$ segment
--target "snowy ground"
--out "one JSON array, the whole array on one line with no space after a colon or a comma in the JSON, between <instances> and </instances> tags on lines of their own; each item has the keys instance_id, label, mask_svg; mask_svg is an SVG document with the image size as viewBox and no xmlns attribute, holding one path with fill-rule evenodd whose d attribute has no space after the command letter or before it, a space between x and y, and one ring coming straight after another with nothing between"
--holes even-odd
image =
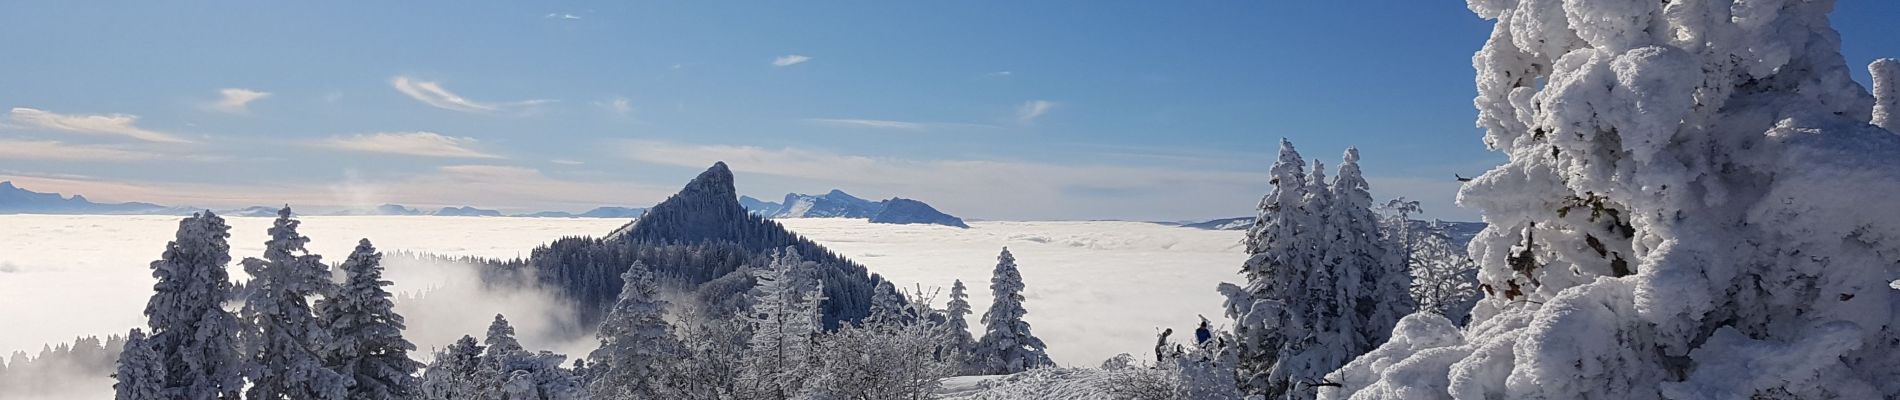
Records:
<instances>
[{"instance_id":1,"label":"snowy ground","mask_svg":"<svg viewBox=\"0 0 1900 400\"><path fill-rule=\"evenodd\" d=\"M1243 258L1238 245L1240 232L1199 230L1130 222L977 222L968 230L937 226L869 224L861 220L795 219L782 221L790 228L864 264L905 287L948 288L952 279L963 279L971 290L972 302L979 314L989 305L987 281L997 251L1007 245L1016 255L1027 285L1028 318L1059 364L1090 367L1119 352L1142 354L1151 348L1157 327L1189 328L1200 313L1218 321L1220 298L1213 288L1219 281L1230 280ZM148 263L159 255L177 225L175 216L66 216L0 215L0 327L0 352L36 351L45 343L70 341L75 335L121 333L144 320L140 313L151 286ZM523 256L535 246L566 235L600 235L626 222L618 219L563 219L375 216L377 217L305 217L302 231L314 239L309 248L333 261L345 256L358 237L368 237L384 250L404 249L442 254L506 258ZM235 259L260 254L269 218L231 218ZM452 325L414 327L430 333L412 336L424 349L446 343L455 332L478 333L488 322L478 317ZM405 282L401 271L390 271L400 290L441 284ZM471 308L469 316L494 312Z\"/></svg>"}]
</instances>

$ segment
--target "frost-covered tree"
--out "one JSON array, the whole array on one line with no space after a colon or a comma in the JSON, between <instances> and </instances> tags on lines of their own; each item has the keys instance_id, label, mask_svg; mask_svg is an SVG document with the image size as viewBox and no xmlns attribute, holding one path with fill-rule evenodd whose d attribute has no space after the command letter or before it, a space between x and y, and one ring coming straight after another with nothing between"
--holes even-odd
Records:
<instances>
[{"instance_id":1,"label":"frost-covered tree","mask_svg":"<svg viewBox=\"0 0 1900 400\"><path fill-rule=\"evenodd\" d=\"M499 394L489 382L495 379L492 370L488 369L482 358L484 347L479 344L475 338L466 335L444 349L436 351L433 359L427 368L420 385L421 398L429 400L484 400L498 398Z\"/></svg>"},{"instance_id":2,"label":"frost-covered tree","mask_svg":"<svg viewBox=\"0 0 1900 400\"><path fill-rule=\"evenodd\" d=\"M644 264L636 264L621 276L624 283L619 299L601 325L598 335L601 345L590 354L591 368L589 391L593 399L642 399L675 397L668 381L668 365L685 356L682 345L674 335L673 326L664 319L668 303L661 299L652 275Z\"/></svg>"},{"instance_id":3,"label":"frost-covered tree","mask_svg":"<svg viewBox=\"0 0 1900 400\"><path fill-rule=\"evenodd\" d=\"M916 314L909 310L908 302L890 281L882 281L874 288L871 305L871 318L888 318L911 319Z\"/></svg>"},{"instance_id":4,"label":"frost-covered tree","mask_svg":"<svg viewBox=\"0 0 1900 400\"><path fill-rule=\"evenodd\" d=\"M822 332L820 309L823 290L810 271L817 265L802 259L794 249L786 248L774 257L769 266L753 271L755 285L748 295L751 305L746 317L752 327L746 371L741 378L750 398L769 399L788 399L801 395L814 362L813 345L815 336Z\"/></svg>"},{"instance_id":5,"label":"frost-covered tree","mask_svg":"<svg viewBox=\"0 0 1900 400\"><path fill-rule=\"evenodd\" d=\"M1884 58L1872 62L1869 66L1873 87L1873 94L1876 100L1875 106L1872 112L1872 123L1895 133L1900 133L1900 59Z\"/></svg>"},{"instance_id":6,"label":"frost-covered tree","mask_svg":"<svg viewBox=\"0 0 1900 400\"><path fill-rule=\"evenodd\" d=\"M1331 248L1328 255L1339 281L1334 284L1335 306L1347 308L1339 313L1352 323L1341 332L1350 332L1345 358L1326 369L1331 370L1353 357L1371 350L1384 342L1400 318L1413 312L1416 307L1409 291L1413 281L1405 254L1398 249L1404 244L1387 240L1374 207L1369 183L1365 180L1359 165L1359 151L1355 148L1347 148L1338 174L1330 188L1332 202L1325 222L1330 230Z\"/></svg>"},{"instance_id":7,"label":"frost-covered tree","mask_svg":"<svg viewBox=\"0 0 1900 400\"><path fill-rule=\"evenodd\" d=\"M1464 186L1459 203L1481 210L1489 226L1469 245L1485 293L1465 330L1432 313L1405 317L1388 343L1331 375L1342 386L1321 391L1333 399L1795 399L1900 397L1900 351L1896 351L1894 275L1900 251L1900 213L1884 211L1900 187L1900 137L1870 124L1874 99L1850 77L1837 34L1828 24L1833 1L1749 1L1707 0L1578 2L1486 0L1467 3L1479 16L1497 21L1488 43L1473 59L1477 72L1477 106L1486 144L1510 159Z\"/></svg>"},{"instance_id":8,"label":"frost-covered tree","mask_svg":"<svg viewBox=\"0 0 1900 400\"><path fill-rule=\"evenodd\" d=\"M947 333L945 348L941 358L956 360L960 364L968 361L968 354L974 349L975 339L971 333L966 317L974 312L968 301L967 287L960 279L954 281L945 310L945 322L943 328ZM958 365L959 372L970 372L968 365Z\"/></svg>"},{"instance_id":9,"label":"frost-covered tree","mask_svg":"<svg viewBox=\"0 0 1900 400\"><path fill-rule=\"evenodd\" d=\"M119 358L114 387L116 400L157 400L168 399L164 394L165 368L158 352L151 348L143 331L135 328L129 334Z\"/></svg>"},{"instance_id":10,"label":"frost-covered tree","mask_svg":"<svg viewBox=\"0 0 1900 400\"><path fill-rule=\"evenodd\" d=\"M998 257L998 262L994 269L990 287L993 298L992 306L981 316L986 331L974 348L971 362L978 363L978 369L987 374L1010 374L1036 368L1048 367L1055 365L1047 354L1045 343L1031 332L1030 324L1022 319L1028 313L1023 303L1025 285L1013 255L1005 247Z\"/></svg>"},{"instance_id":11,"label":"frost-covered tree","mask_svg":"<svg viewBox=\"0 0 1900 400\"><path fill-rule=\"evenodd\" d=\"M390 399L407 399L416 396L417 386L416 373L423 365L409 357L409 352L415 350L415 345L403 337L404 319L394 311L390 293L383 288L393 283L382 279L381 255L367 239L361 239L352 253L341 266L346 275L346 281L334 293L316 304L319 322L328 332L329 341L325 343L320 352L323 362L339 374L352 379L348 397L353 400Z\"/></svg>"},{"instance_id":12,"label":"frost-covered tree","mask_svg":"<svg viewBox=\"0 0 1900 400\"><path fill-rule=\"evenodd\" d=\"M1318 305L1300 300L1309 296L1309 279L1314 269L1318 218L1305 204L1309 187L1304 161L1291 143L1283 138L1278 159L1270 171L1272 190L1262 199L1254 225L1249 228L1244 244L1249 255L1240 272L1246 280L1245 286L1222 283L1221 291L1227 298L1225 305L1227 315L1235 320L1234 333L1237 342L1239 382L1250 394L1284 393L1289 383L1283 374L1274 374L1283 349L1306 337L1320 334L1307 323L1307 306Z\"/></svg>"},{"instance_id":13,"label":"frost-covered tree","mask_svg":"<svg viewBox=\"0 0 1900 400\"><path fill-rule=\"evenodd\" d=\"M246 272L252 276L247 286L250 293L240 313L248 328L245 332L245 348L248 354L247 374L251 386L245 391L247 399L343 399L352 379L325 367L319 351L328 343L327 330L314 314L309 304L311 298L331 290L331 272L318 255L309 254L305 247L310 239L296 232L301 221L291 218L291 208L284 207L268 232L271 236L262 259L246 258L242 263Z\"/></svg>"},{"instance_id":14,"label":"frost-covered tree","mask_svg":"<svg viewBox=\"0 0 1900 400\"><path fill-rule=\"evenodd\" d=\"M940 379L954 374L956 367L952 360L939 359L935 354L945 339L945 332L922 320L897 318L881 318L875 315L860 324L846 326L821 336L817 344L815 376L811 389L815 398L856 399L929 399L938 387Z\"/></svg>"},{"instance_id":15,"label":"frost-covered tree","mask_svg":"<svg viewBox=\"0 0 1900 400\"><path fill-rule=\"evenodd\" d=\"M1434 226L1424 232L1412 234L1413 240L1408 244L1413 278L1411 293L1417 303L1419 311L1440 314L1455 324L1462 326L1469 320L1470 312L1481 296L1478 286L1478 265L1456 247L1443 226Z\"/></svg>"},{"instance_id":16,"label":"frost-covered tree","mask_svg":"<svg viewBox=\"0 0 1900 400\"><path fill-rule=\"evenodd\" d=\"M157 353L165 372L162 381L164 398L196 400L220 399L236 400L243 385L243 364L237 340L241 327L235 316L224 308L233 288L226 269L231 259L228 246L229 229L224 220L213 213L206 211L181 220L174 240L169 243L160 259L151 263L152 276L158 280L144 312L150 329L147 345Z\"/></svg>"},{"instance_id":17,"label":"frost-covered tree","mask_svg":"<svg viewBox=\"0 0 1900 400\"><path fill-rule=\"evenodd\" d=\"M483 356L493 362L527 352L515 337L516 331L502 314L497 314L486 331L483 341L485 351Z\"/></svg>"},{"instance_id":18,"label":"frost-covered tree","mask_svg":"<svg viewBox=\"0 0 1900 400\"><path fill-rule=\"evenodd\" d=\"M697 399L728 399L739 398L742 393L740 377L747 368L749 355L747 344L751 336L751 328L748 321L738 318L707 318L705 314L687 304L683 304L681 315L677 319L680 323L680 337L690 353L686 361L675 365L672 373L675 377L674 388L682 398Z\"/></svg>"},{"instance_id":19,"label":"frost-covered tree","mask_svg":"<svg viewBox=\"0 0 1900 400\"><path fill-rule=\"evenodd\" d=\"M530 352L523 347L515 336L515 330L503 315L498 314L488 329L484 340L485 348L481 360L482 369L474 374L479 393L490 395L499 394L501 400L565 400L587 398L586 388L582 385L580 377L562 366L567 356L546 351Z\"/></svg>"},{"instance_id":20,"label":"frost-covered tree","mask_svg":"<svg viewBox=\"0 0 1900 400\"><path fill-rule=\"evenodd\" d=\"M1346 150L1336 179L1327 180L1323 163L1314 160L1310 176L1293 144L1283 140L1280 157L1271 170L1274 188L1262 201L1259 215L1245 242L1250 256L1241 269L1247 285L1222 284L1220 291L1227 296L1228 315L1236 321L1234 333L1237 350L1221 352L1236 357L1240 383L1248 393L1274 398L1312 398L1315 387L1325 386L1323 376L1383 342L1398 318L1413 311L1407 261L1382 226L1381 217L1374 211L1369 187L1359 167L1357 149Z\"/></svg>"}]
</instances>

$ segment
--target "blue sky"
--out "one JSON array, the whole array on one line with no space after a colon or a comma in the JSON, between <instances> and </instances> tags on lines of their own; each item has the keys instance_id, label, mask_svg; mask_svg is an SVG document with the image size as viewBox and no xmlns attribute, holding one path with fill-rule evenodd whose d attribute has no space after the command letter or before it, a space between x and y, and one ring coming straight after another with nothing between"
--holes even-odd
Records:
<instances>
[{"instance_id":1,"label":"blue sky","mask_svg":"<svg viewBox=\"0 0 1900 400\"><path fill-rule=\"evenodd\" d=\"M96 200L145 201L216 208L281 203L327 208L394 203L432 207L464 204L509 210L583 210L601 205L649 206L715 159L733 164L743 193L772 200L786 192L820 193L836 187L867 198L915 197L962 216L983 219L1191 219L1247 215L1265 189L1264 172L1280 137L1292 138L1307 157L1335 163L1346 146L1359 146L1377 196L1420 199L1433 216L1475 220L1473 212L1452 207L1453 173L1474 176L1503 159L1483 149L1473 122L1470 57L1490 27L1453 1L964 2L408 2L375 5L197 2L106 4L26 0L0 5L0 37L9 38L0 67L0 147L0 176L29 188L84 193ZM1848 0L1834 15L1851 66L1900 53L1900 3Z\"/></svg>"}]
</instances>

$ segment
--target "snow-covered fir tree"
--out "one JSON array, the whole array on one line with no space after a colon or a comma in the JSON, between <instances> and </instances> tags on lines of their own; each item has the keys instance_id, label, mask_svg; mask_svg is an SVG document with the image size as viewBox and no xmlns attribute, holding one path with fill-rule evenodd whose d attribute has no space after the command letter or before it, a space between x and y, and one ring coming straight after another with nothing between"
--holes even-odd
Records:
<instances>
[{"instance_id":1,"label":"snow-covered fir tree","mask_svg":"<svg viewBox=\"0 0 1900 400\"><path fill-rule=\"evenodd\" d=\"M1828 16L1834 1L1743 2L1723 0L1651 2L1575 2L1492 0L1467 3L1481 17L1497 21L1490 39L1475 57L1478 118L1486 144L1510 160L1466 184L1459 203L1481 210L1489 226L1469 245L1485 293L1464 330L1434 313L1417 313L1402 320L1390 341L1330 376L1342 386L1320 393L1330 399L1867 399L1900 397L1900 353L1892 282L1900 248L1900 213L1882 211L1900 187L1900 136L1870 124L1875 99L1852 79Z\"/></svg>"},{"instance_id":2,"label":"snow-covered fir tree","mask_svg":"<svg viewBox=\"0 0 1900 400\"><path fill-rule=\"evenodd\" d=\"M753 271L756 284L748 294L751 308L746 314L752 328L746 372L742 377L749 398L762 399L788 399L801 395L814 363L813 346L815 336L822 332L819 304L822 300L822 287L811 272L816 265L801 258L795 249L788 247L776 255L767 267Z\"/></svg>"},{"instance_id":3,"label":"snow-covered fir tree","mask_svg":"<svg viewBox=\"0 0 1900 400\"><path fill-rule=\"evenodd\" d=\"M492 362L498 362L505 358L527 352L515 336L516 332L503 314L497 314L486 331L483 341L483 345L485 349L484 357Z\"/></svg>"},{"instance_id":4,"label":"snow-covered fir tree","mask_svg":"<svg viewBox=\"0 0 1900 400\"><path fill-rule=\"evenodd\" d=\"M1404 246L1385 237L1380 218L1374 208L1370 187L1359 166L1359 151L1349 147L1343 154L1339 171L1330 188L1332 202L1325 222L1332 233L1328 258L1337 263L1333 266L1340 281L1334 284L1335 306L1347 308L1338 313L1350 321L1349 337L1344 358L1325 369L1329 372L1355 356L1366 353L1384 342L1399 319L1415 310L1416 306L1409 292L1413 282L1405 254L1397 249Z\"/></svg>"},{"instance_id":5,"label":"snow-covered fir tree","mask_svg":"<svg viewBox=\"0 0 1900 400\"><path fill-rule=\"evenodd\" d=\"M1222 284L1219 290L1227 296L1228 315L1236 321L1234 332L1240 384L1249 393L1272 398L1306 399L1316 396L1314 388L1326 386L1323 376L1383 342L1398 319L1413 310L1407 259L1382 226L1380 215L1374 211L1369 187L1358 165L1358 151L1349 148L1344 154L1337 179L1327 180L1323 163L1314 160L1310 175L1302 168L1304 161L1290 142L1282 141L1281 155L1271 171L1274 188L1262 201L1259 215L1245 242L1251 255L1241 270L1247 285Z\"/></svg>"},{"instance_id":6,"label":"snow-covered fir tree","mask_svg":"<svg viewBox=\"0 0 1900 400\"><path fill-rule=\"evenodd\" d=\"M1871 123L1896 133L1900 135L1900 59L1890 58L1877 59L1868 66L1872 78L1873 92L1876 102L1872 115Z\"/></svg>"},{"instance_id":7,"label":"snow-covered fir tree","mask_svg":"<svg viewBox=\"0 0 1900 400\"><path fill-rule=\"evenodd\" d=\"M940 358L955 360L958 364L958 373L970 372L967 363L970 352L974 349L975 339L971 333L967 318L974 311L968 301L967 286L960 280L955 280L951 289L945 312L946 319L943 329L947 331L945 350L940 352Z\"/></svg>"},{"instance_id":8,"label":"snow-covered fir tree","mask_svg":"<svg viewBox=\"0 0 1900 400\"><path fill-rule=\"evenodd\" d=\"M665 320L668 303L660 299L657 285L645 264L636 264L621 276L624 283L619 299L603 321L597 336L602 344L590 354L589 392L594 399L646 399L680 397L672 391L668 368L670 363L678 362L685 354L683 347L674 335L673 326Z\"/></svg>"},{"instance_id":9,"label":"snow-covered fir tree","mask_svg":"<svg viewBox=\"0 0 1900 400\"><path fill-rule=\"evenodd\" d=\"M393 284L382 279L381 255L367 239L362 239L341 267L346 275L345 283L331 295L316 304L319 322L328 332L329 339L320 352L323 362L343 376L351 378L348 398L355 400L406 399L415 397L417 388L416 373L423 365L409 357L409 352L415 350L415 345L403 337L404 319L394 311L390 293L383 287Z\"/></svg>"},{"instance_id":10,"label":"snow-covered fir tree","mask_svg":"<svg viewBox=\"0 0 1900 400\"><path fill-rule=\"evenodd\" d=\"M237 339L241 326L235 316L224 308L232 289L226 266L231 260L228 243L229 229L224 220L213 213L206 211L181 220L174 240L169 243L160 259L151 263L152 276L158 280L144 311L150 331L148 346L157 353L165 372L162 381L164 398L200 400L216 399L237 400L243 387L244 366Z\"/></svg>"},{"instance_id":11,"label":"snow-covered fir tree","mask_svg":"<svg viewBox=\"0 0 1900 400\"><path fill-rule=\"evenodd\" d=\"M119 358L114 387L116 400L161 400L169 398L164 395L165 366L158 352L151 348L143 331L135 328L129 334Z\"/></svg>"},{"instance_id":12,"label":"snow-covered fir tree","mask_svg":"<svg viewBox=\"0 0 1900 400\"><path fill-rule=\"evenodd\" d=\"M482 357L484 349L475 338L466 335L444 349L436 351L433 360L428 365L420 386L421 398L428 400L464 400L493 399L499 397L498 387L492 384L496 379L496 373L487 367Z\"/></svg>"},{"instance_id":13,"label":"snow-covered fir tree","mask_svg":"<svg viewBox=\"0 0 1900 400\"><path fill-rule=\"evenodd\" d=\"M572 371L562 367L566 360L566 356L546 351L530 352L523 347L515 336L515 330L503 315L498 314L491 324L484 339L485 348L482 358L482 370L474 374L481 393L488 394L499 393L500 399L513 400L565 400L586 398L587 392L580 379Z\"/></svg>"},{"instance_id":14,"label":"snow-covered fir tree","mask_svg":"<svg viewBox=\"0 0 1900 400\"><path fill-rule=\"evenodd\" d=\"M1025 284L1012 254L1005 247L998 256L998 262L994 269L990 287L993 298L991 306L982 316L985 332L972 351L973 360L984 374L1010 374L1055 365L1046 353L1046 344L1031 332L1030 324L1022 319L1028 313L1023 303Z\"/></svg>"},{"instance_id":15,"label":"snow-covered fir tree","mask_svg":"<svg viewBox=\"0 0 1900 400\"><path fill-rule=\"evenodd\" d=\"M1245 287L1223 283L1220 290L1227 298L1225 305L1228 316L1235 320L1234 333L1237 342L1239 382L1247 392L1257 394L1284 393L1289 384L1284 373L1274 373L1283 349L1294 341L1318 334L1304 318L1306 307L1319 305L1300 300L1308 296L1308 283L1316 257L1313 253L1317 224L1315 214L1305 206L1309 186L1304 168L1305 162L1291 143L1283 138L1278 159L1270 171L1272 189L1260 202L1258 215L1244 242L1250 256L1239 273L1246 279Z\"/></svg>"},{"instance_id":16,"label":"snow-covered fir tree","mask_svg":"<svg viewBox=\"0 0 1900 400\"><path fill-rule=\"evenodd\" d=\"M328 292L333 284L329 268L318 255L309 254L305 247L310 239L298 233L299 221L291 217L291 208L284 207L268 232L271 236L262 259L246 258L242 263L246 272L252 276L246 288L251 292L239 314L247 326L244 343L248 356L247 371L250 387L245 391L247 399L343 399L347 393L351 379L325 367L319 352L328 342L327 331L313 313L309 300L319 294Z\"/></svg>"},{"instance_id":17,"label":"snow-covered fir tree","mask_svg":"<svg viewBox=\"0 0 1900 400\"><path fill-rule=\"evenodd\" d=\"M871 306L871 318L907 318L910 314L904 298L890 281L886 280L879 283L873 290Z\"/></svg>"}]
</instances>

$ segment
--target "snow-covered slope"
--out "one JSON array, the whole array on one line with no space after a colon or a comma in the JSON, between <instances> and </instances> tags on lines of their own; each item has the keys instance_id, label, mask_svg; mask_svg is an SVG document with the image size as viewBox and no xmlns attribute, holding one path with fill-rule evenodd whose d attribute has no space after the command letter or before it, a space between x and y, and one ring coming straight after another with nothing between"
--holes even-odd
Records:
<instances>
[{"instance_id":1,"label":"snow-covered slope","mask_svg":"<svg viewBox=\"0 0 1900 400\"><path fill-rule=\"evenodd\" d=\"M1113 386L1112 381L1118 377L1118 372L1095 369L1062 368L1043 368L1010 375L966 376L946 378L937 392L939 400L1091 400L1116 398L1110 390Z\"/></svg>"},{"instance_id":2,"label":"snow-covered slope","mask_svg":"<svg viewBox=\"0 0 1900 400\"><path fill-rule=\"evenodd\" d=\"M742 207L755 214L769 217L775 215L783 209L783 204L781 203L763 201L749 196L740 196L739 201Z\"/></svg>"},{"instance_id":3,"label":"snow-covered slope","mask_svg":"<svg viewBox=\"0 0 1900 400\"><path fill-rule=\"evenodd\" d=\"M835 189L823 195L811 195L792 193L785 196L780 211L770 216L774 218L870 218L882 210L885 205L881 202L874 202L856 197Z\"/></svg>"}]
</instances>

